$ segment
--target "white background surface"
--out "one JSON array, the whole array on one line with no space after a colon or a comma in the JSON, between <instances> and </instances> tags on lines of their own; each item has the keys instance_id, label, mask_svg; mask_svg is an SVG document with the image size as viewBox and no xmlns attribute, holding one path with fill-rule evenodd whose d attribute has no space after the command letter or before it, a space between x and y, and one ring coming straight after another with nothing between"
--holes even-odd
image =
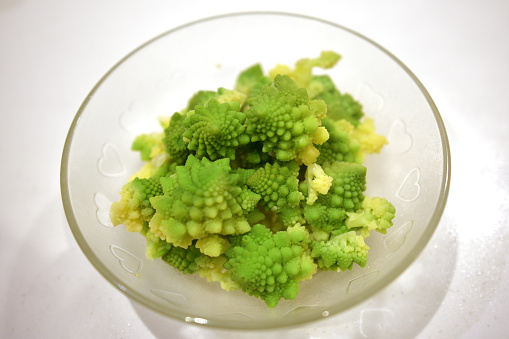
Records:
<instances>
[{"instance_id":1,"label":"white background surface","mask_svg":"<svg viewBox=\"0 0 509 339\"><path fill-rule=\"evenodd\" d=\"M0 204L1 208L0 263L0 338L150 338L157 336L172 338L231 338L241 336L255 339L259 334L215 331L163 319L132 303L98 274L79 249L67 225L60 198L59 178L61 153L69 126L83 99L102 75L122 57L150 38L187 22L217 14L250 10L274 10L310 15L346 26L376 41L390 51L412 70L431 94L445 121L452 149L452 182L448 205L437 231L421 256L404 274L372 300L341 315L297 329L263 333L268 338L379 338L387 336L409 338L504 338L509 329L509 288L509 245L507 220L509 201L509 123L507 97L509 90L509 20L509 1L345 1L339 0L285 1L214 1L125 0L121 1L0 0L0 157Z\"/></svg>"}]
</instances>

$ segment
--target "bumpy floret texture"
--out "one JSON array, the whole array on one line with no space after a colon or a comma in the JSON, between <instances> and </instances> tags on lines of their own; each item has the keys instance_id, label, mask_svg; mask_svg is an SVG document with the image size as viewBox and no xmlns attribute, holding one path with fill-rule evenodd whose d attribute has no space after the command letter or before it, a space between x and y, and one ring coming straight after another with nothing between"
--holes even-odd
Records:
<instances>
[{"instance_id":1,"label":"bumpy floret texture","mask_svg":"<svg viewBox=\"0 0 509 339\"><path fill-rule=\"evenodd\" d=\"M246 112L247 119L247 132L253 142L262 141L263 145L262 152L273 152L276 158L281 161L289 161L297 158L306 163L312 163L319 154L315 154L312 140L321 123L321 119L325 117L327 107L323 101L315 100L309 100L306 90L297 86L294 81L287 76L277 75L272 86L264 85L259 95L248 100L249 108Z\"/></svg>"},{"instance_id":2,"label":"bumpy floret texture","mask_svg":"<svg viewBox=\"0 0 509 339\"><path fill-rule=\"evenodd\" d=\"M353 130L353 126L344 119L337 123L334 123L327 117L322 120L323 126L328 130L330 137L325 143L316 146L320 153L316 161L316 163L321 165L327 162L332 163L338 161L363 163L361 157L359 155L361 147L359 141L352 136Z\"/></svg>"},{"instance_id":3,"label":"bumpy floret texture","mask_svg":"<svg viewBox=\"0 0 509 339\"><path fill-rule=\"evenodd\" d=\"M332 178L332 185L326 195L319 195L315 202L311 205L306 204L304 207L304 215L306 219L311 227L318 228L330 233L341 229L344 225L344 221L346 217L346 212L354 212L361 209L366 187L366 167L355 163L341 162L335 162L331 164L327 163L323 165L323 172ZM305 181L301 186L304 192L308 191Z\"/></svg>"},{"instance_id":4,"label":"bumpy floret texture","mask_svg":"<svg viewBox=\"0 0 509 339\"><path fill-rule=\"evenodd\" d=\"M275 307L281 299L294 299L297 295L300 281L310 278L316 271L316 265L308 253L309 235L305 227L298 225L290 227L285 231L274 234L263 225L258 224L253 226L252 230L241 238L240 243L226 252L228 259L224 266L230 273L231 279L237 283L244 292L262 299L270 309Z\"/></svg>"},{"instance_id":5,"label":"bumpy floret texture","mask_svg":"<svg viewBox=\"0 0 509 339\"><path fill-rule=\"evenodd\" d=\"M153 158L158 154L162 152L164 147L162 141L163 137L163 133L151 133L147 134L142 134L136 137L132 144L131 149L134 151L140 151L140 159L143 161L149 161Z\"/></svg>"},{"instance_id":6,"label":"bumpy floret texture","mask_svg":"<svg viewBox=\"0 0 509 339\"><path fill-rule=\"evenodd\" d=\"M364 115L363 108L361 104L357 101L348 93L342 94L328 75L318 75L311 78L308 85L308 91L313 95L309 94L312 98L324 100L327 105L327 117L332 120L338 120L345 119L353 125L356 126L360 124L361 119Z\"/></svg>"},{"instance_id":7,"label":"bumpy floret texture","mask_svg":"<svg viewBox=\"0 0 509 339\"><path fill-rule=\"evenodd\" d=\"M172 115L169 124L164 130L164 137L163 141L170 159L170 161L175 163L178 165L182 165L186 163L187 158L192 152L188 148L188 143L184 142L183 135L185 128L184 122L185 116L177 112Z\"/></svg>"},{"instance_id":8,"label":"bumpy floret texture","mask_svg":"<svg viewBox=\"0 0 509 339\"><path fill-rule=\"evenodd\" d=\"M143 221L150 221L155 212L150 203L150 198L162 195L162 188L155 176L147 179L142 179L136 178L123 186L120 193L121 197L120 201L113 203L110 209L110 217L111 221L114 226L121 224L125 225L127 230L131 232L141 232L143 228Z\"/></svg>"},{"instance_id":9,"label":"bumpy floret texture","mask_svg":"<svg viewBox=\"0 0 509 339\"><path fill-rule=\"evenodd\" d=\"M273 165L268 163L263 167L261 167L252 174L247 180L247 184L250 189L261 196L260 203L270 209L277 212L280 209L286 207L296 207L303 198L302 194L299 190L298 185L299 166L295 162L291 161L286 163L275 162Z\"/></svg>"},{"instance_id":10,"label":"bumpy floret texture","mask_svg":"<svg viewBox=\"0 0 509 339\"><path fill-rule=\"evenodd\" d=\"M395 208L387 199L379 197L366 197L362 203L362 208L354 212L347 212L347 217L345 224L349 229L356 229L361 228L360 232L366 237L370 235L368 234L373 230L386 235L387 229L393 225L392 221L395 216Z\"/></svg>"},{"instance_id":11,"label":"bumpy floret texture","mask_svg":"<svg viewBox=\"0 0 509 339\"><path fill-rule=\"evenodd\" d=\"M206 158L199 160L195 157L190 155L185 165L176 167L176 174L161 179L164 195L151 201L156 211L149 225L154 234L177 246L186 248L196 239L200 239L212 234L240 234L249 231L250 227L245 215L253 208L252 198L256 199L255 192L246 196L242 195L243 189L238 186L239 174L232 173L228 157L212 162Z\"/></svg>"},{"instance_id":12,"label":"bumpy floret texture","mask_svg":"<svg viewBox=\"0 0 509 339\"><path fill-rule=\"evenodd\" d=\"M187 148L195 152L196 157L201 158L205 156L212 160L226 157L234 160L236 150L239 146L248 144L250 140L249 136L245 132L245 114L239 111L241 105L237 102L225 103L219 104L216 99L211 99L206 105L202 106L196 105L194 111L189 112L187 117L183 122L185 129L183 136L185 142L188 142Z\"/></svg>"},{"instance_id":13,"label":"bumpy floret texture","mask_svg":"<svg viewBox=\"0 0 509 339\"><path fill-rule=\"evenodd\" d=\"M366 244L363 237L359 235L354 231L349 232L334 236L330 240L324 241L313 241L310 246L312 248L311 257L315 259L320 269L325 270L339 270L344 271L348 269L352 269L354 263L356 263L363 268L367 262L369 248Z\"/></svg>"},{"instance_id":14,"label":"bumpy floret texture","mask_svg":"<svg viewBox=\"0 0 509 339\"><path fill-rule=\"evenodd\" d=\"M240 92L246 94L247 97L251 97L256 96L260 93L261 89L265 84L269 84L271 81L264 73L262 68L260 64L256 64L241 72L237 78L235 86L235 89Z\"/></svg>"}]
</instances>

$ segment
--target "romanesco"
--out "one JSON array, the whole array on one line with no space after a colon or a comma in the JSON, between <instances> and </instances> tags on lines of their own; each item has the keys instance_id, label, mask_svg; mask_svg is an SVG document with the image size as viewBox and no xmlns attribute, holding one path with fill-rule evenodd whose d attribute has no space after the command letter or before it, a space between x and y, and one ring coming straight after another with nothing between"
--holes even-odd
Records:
<instances>
[{"instance_id":1,"label":"romanesco","mask_svg":"<svg viewBox=\"0 0 509 339\"><path fill-rule=\"evenodd\" d=\"M352 269L353 263L356 263L363 268L367 262L369 248L364 241L364 237L357 235L355 231L351 231L349 232L334 236L330 240L324 241L314 241L309 245L312 249L311 253L311 257L317 260L318 267L323 270L339 270L344 271L348 269Z\"/></svg>"},{"instance_id":2,"label":"romanesco","mask_svg":"<svg viewBox=\"0 0 509 339\"><path fill-rule=\"evenodd\" d=\"M226 251L228 259L224 266L230 273L231 279L237 283L244 292L263 299L269 308L275 307L281 299L294 299L297 295L300 281L310 278L316 271L316 265L308 253L309 235L304 226L297 225L290 227L285 231L278 232L274 234L263 225L258 224L253 226L252 230L241 238L240 244Z\"/></svg>"},{"instance_id":3,"label":"romanesco","mask_svg":"<svg viewBox=\"0 0 509 339\"><path fill-rule=\"evenodd\" d=\"M219 104L216 99L210 99L207 104L203 106L197 105L194 110L189 112L187 117L183 123L185 130L183 134L184 141L188 143L187 149L196 152L196 156L200 158L206 156L212 160L226 157L234 160L236 149L240 146L248 144L250 140L249 136L245 132L245 114L240 112L240 104L236 102L225 103Z\"/></svg>"},{"instance_id":4,"label":"romanesco","mask_svg":"<svg viewBox=\"0 0 509 339\"><path fill-rule=\"evenodd\" d=\"M356 262L361 267L366 266L369 247L364 241L373 230L384 234L393 224L396 209L386 198L365 196L367 168L362 165L367 154L378 153L387 142L386 137L376 134L373 120L365 115L361 105L348 93L341 93L328 75L313 75L314 68L328 69L338 62L340 55L327 50L317 58L298 59L294 68L279 64L266 75L259 63L242 71L237 78L233 89L202 90L193 95L182 110L160 120L162 131L139 135L132 144L132 150L138 151L144 164L121 189L120 200L110 206L110 219L114 225L124 224L128 231L140 233L146 239L145 256L150 259L163 261L184 274L197 274L209 281L219 283L224 290L241 290L264 301L269 308L275 307L282 299L295 300L301 280L309 279L319 270L351 270Z\"/></svg>"},{"instance_id":5,"label":"romanesco","mask_svg":"<svg viewBox=\"0 0 509 339\"><path fill-rule=\"evenodd\" d=\"M274 152L275 157L281 161L289 161L297 158L306 164L313 163L318 155L314 150L312 139L326 114L327 109L325 103L319 100L309 100L306 90L297 86L294 81L287 76L277 75L272 85L264 85L259 95L248 100L249 108L246 112L247 120L247 132L253 142L263 141L263 152Z\"/></svg>"},{"instance_id":6,"label":"romanesco","mask_svg":"<svg viewBox=\"0 0 509 339\"><path fill-rule=\"evenodd\" d=\"M191 154L187 160L185 166L177 166L175 175L161 179L164 195L152 200L151 202L156 212L150 221L149 226L154 234L177 246L186 248L196 239L200 239L212 234L241 234L250 230L250 226L246 218L245 214L255 207L251 202L238 201L239 197L249 200L256 199L257 195L253 193L241 197L242 188L238 186L239 174L232 173L228 157L212 162L206 158L199 160ZM247 205L248 211L242 208Z\"/></svg>"},{"instance_id":7,"label":"romanesco","mask_svg":"<svg viewBox=\"0 0 509 339\"><path fill-rule=\"evenodd\" d=\"M366 188L366 168L362 165L354 163L343 162L325 163L323 166L324 173L332 178L332 184L327 194L323 195L319 195L315 202L311 205L306 204L304 207L304 215L310 226L314 228L318 228L330 233L340 230L347 230L343 227L346 216L346 212L354 212L362 208L363 193ZM310 192L306 182L303 182L300 187L305 191Z\"/></svg>"}]
</instances>

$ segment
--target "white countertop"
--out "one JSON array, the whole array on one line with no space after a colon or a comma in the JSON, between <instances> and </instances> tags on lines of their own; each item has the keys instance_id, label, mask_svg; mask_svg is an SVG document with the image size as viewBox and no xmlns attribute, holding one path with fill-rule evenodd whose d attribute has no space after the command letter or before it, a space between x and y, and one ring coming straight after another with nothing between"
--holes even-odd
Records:
<instances>
[{"instance_id":1,"label":"white countertop","mask_svg":"<svg viewBox=\"0 0 509 339\"><path fill-rule=\"evenodd\" d=\"M70 232L61 204L59 178L61 153L69 126L82 101L101 76L123 56L150 38L187 22L217 14L253 10L285 11L317 17L346 26L376 41L390 51L411 69L429 91L444 119L450 139L452 158L452 181L448 204L436 233L418 260L392 284L371 300L343 314L296 329L263 333L268 338L284 337L301 338L480 338L504 338L509 330L509 288L509 230L508 225L509 183L509 112L506 98L509 91L509 20L509 2L497 0L481 1L366 1L316 0L311 2L259 1L248 4L238 1L180 1L156 0L66 1L0 0L0 112L4 121L0 126L1 183L0 290L0 338L151 338L156 336L174 338L256 338L259 334L218 331L164 319L131 302L97 273L81 251Z\"/></svg>"}]
</instances>

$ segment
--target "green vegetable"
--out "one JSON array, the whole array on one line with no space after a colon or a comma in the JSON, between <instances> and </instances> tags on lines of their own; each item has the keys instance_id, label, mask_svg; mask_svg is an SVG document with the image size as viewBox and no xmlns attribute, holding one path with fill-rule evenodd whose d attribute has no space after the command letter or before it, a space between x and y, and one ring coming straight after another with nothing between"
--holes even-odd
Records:
<instances>
[{"instance_id":1,"label":"green vegetable","mask_svg":"<svg viewBox=\"0 0 509 339\"><path fill-rule=\"evenodd\" d=\"M204 106L196 105L194 111L190 111L183 123L185 129L183 135L184 141L188 143L187 149L196 152L196 156L200 158L206 156L213 160L226 157L234 160L236 150L239 146L248 144L250 140L249 136L245 132L245 128L244 123L246 119L245 114L240 112L240 104L237 102L219 104L216 99L210 99Z\"/></svg>"},{"instance_id":2,"label":"green vegetable","mask_svg":"<svg viewBox=\"0 0 509 339\"><path fill-rule=\"evenodd\" d=\"M290 77L278 75L274 80L273 85L264 84L259 95L248 99L249 108L246 112L247 122L247 133L253 142L259 141L263 143L262 152L273 152L275 157L281 161L289 161L297 158L304 163L313 163L316 157L313 152L313 137L319 130L321 119L325 117L327 108L324 102L319 100L309 100L306 89L298 87Z\"/></svg>"},{"instance_id":3,"label":"green vegetable","mask_svg":"<svg viewBox=\"0 0 509 339\"><path fill-rule=\"evenodd\" d=\"M320 75L311 77L307 89L313 93L313 98L324 100L327 105L327 118L334 120L339 120L344 119L346 120L355 126L359 125L361 119L364 115L362 105L349 94L341 94L331 79L328 75Z\"/></svg>"},{"instance_id":4,"label":"green vegetable","mask_svg":"<svg viewBox=\"0 0 509 339\"><path fill-rule=\"evenodd\" d=\"M326 51L316 58L307 58L297 61L294 68L279 64L267 74L258 63L241 72L236 80L234 88L202 89L190 98L186 107L161 121L162 131L139 135L132 143L132 150L139 151L144 165L120 190L120 200L110 206L110 219L114 225L124 224L128 231L140 233L146 239L146 258L161 260L183 274L197 274L209 281L219 283L224 290L241 290L262 300L269 307L274 307L283 299L296 299L301 280L310 279L320 271L342 271L367 264L369 248L365 241L373 230L383 234L392 226L396 211L386 198L365 196L367 170L363 163L366 155L379 152L388 140L376 133L374 121L365 115L360 104L349 94L340 92L329 76L312 74L315 68L327 69L333 67L341 57L336 52Z\"/></svg>"},{"instance_id":5,"label":"green vegetable","mask_svg":"<svg viewBox=\"0 0 509 339\"><path fill-rule=\"evenodd\" d=\"M316 271L316 265L308 252L309 234L304 226L297 225L290 227L285 231L278 232L274 234L263 225L258 224L253 227L251 231L240 239L240 243L226 251L227 261L223 267L230 271L230 278L239 285L244 292L260 298L265 301L268 307L275 307L280 299L296 299L299 287L299 281L309 279Z\"/></svg>"},{"instance_id":6,"label":"green vegetable","mask_svg":"<svg viewBox=\"0 0 509 339\"><path fill-rule=\"evenodd\" d=\"M323 270L339 270L344 271L348 269L352 269L354 263L357 263L360 267L365 267L368 257L368 253L369 247L365 244L364 237L360 236L354 231L349 232L333 236L330 240L324 241L313 241L310 246L312 248L311 257L316 260L319 268Z\"/></svg>"}]
</instances>

